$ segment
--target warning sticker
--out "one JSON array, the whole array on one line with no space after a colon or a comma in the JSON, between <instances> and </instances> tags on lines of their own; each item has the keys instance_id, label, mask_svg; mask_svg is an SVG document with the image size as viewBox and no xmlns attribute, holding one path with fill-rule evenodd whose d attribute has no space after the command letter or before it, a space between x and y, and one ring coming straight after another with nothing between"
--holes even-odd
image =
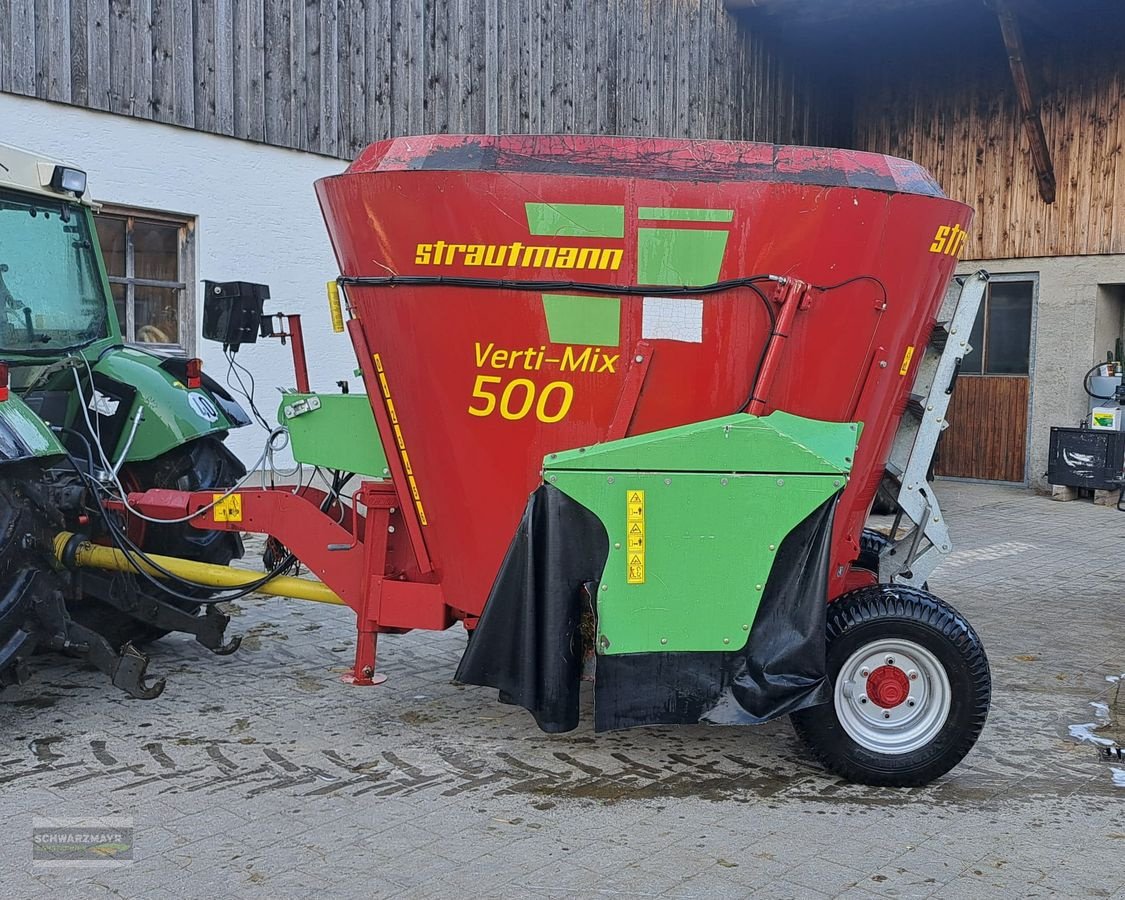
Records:
<instances>
[{"instance_id":1,"label":"warning sticker","mask_svg":"<svg viewBox=\"0 0 1125 900\"><path fill-rule=\"evenodd\" d=\"M214 522L243 522L242 505L242 499L240 494L236 493L225 497L221 494L213 494L214 505L212 509Z\"/></svg>"},{"instance_id":2,"label":"warning sticker","mask_svg":"<svg viewBox=\"0 0 1125 900\"><path fill-rule=\"evenodd\" d=\"M645 492L641 490L627 490L626 495L626 507L627 557L626 580L628 584L643 584L645 580Z\"/></svg>"},{"instance_id":3,"label":"warning sticker","mask_svg":"<svg viewBox=\"0 0 1125 900\"><path fill-rule=\"evenodd\" d=\"M900 376L905 376L909 369L910 365L915 349L913 345L909 345L906 349L902 363L899 372Z\"/></svg>"}]
</instances>

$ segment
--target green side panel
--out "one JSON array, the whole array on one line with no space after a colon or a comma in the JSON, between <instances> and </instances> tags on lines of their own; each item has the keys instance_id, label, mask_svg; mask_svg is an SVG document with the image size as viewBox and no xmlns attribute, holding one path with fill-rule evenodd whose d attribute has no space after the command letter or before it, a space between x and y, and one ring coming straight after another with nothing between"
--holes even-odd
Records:
<instances>
[{"instance_id":1,"label":"green side panel","mask_svg":"<svg viewBox=\"0 0 1125 900\"><path fill-rule=\"evenodd\" d=\"M824 422L776 411L764 418L741 413L549 455L544 461L544 469L552 473L575 469L628 471L841 474L850 470L861 427L855 423Z\"/></svg>"},{"instance_id":2,"label":"green side panel","mask_svg":"<svg viewBox=\"0 0 1125 900\"><path fill-rule=\"evenodd\" d=\"M23 459L62 455L64 451L56 436L45 422L37 415L15 394L11 393L6 401L0 401L0 462ZM14 454L10 457L6 449Z\"/></svg>"},{"instance_id":3,"label":"green side panel","mask_svg":"<svg viewBox=\"0 0 1125 900\"><path fill-rule=\"evenodd\" d=\"M129 412L130 424L123 431L117 446L109 451L112 458L116 460L128 438L132 419L139 405L144 407L144 417L129 448L128 461L143 461L153 459L191 440L209 434L223 432L239 426L228 418L209 392L203 389L189 390L172 375L160 367L161 358L130 347L121 347L105 354L93 367L95 372L136 390L136 396ZM77 395L72 395L67 417L74 422L81 416ZM91 400L87 389L86 403Z\"/></svg>"},{"instance_id":4,"label":"green side panel","mask_svg":"<svg viewBox=\"0 0 1125 900\"><path fill-rule=\"evenodd\" d=\"M636 473L574 470L554 472L549 476L554 485L598 515L608 531L610 551L597 596L598 622L597 650L601 654L686 651L731 651L743 647L750 633L778 547L790 531L843 486L843 475L728 475L672 472ZM641 519L629 515L630 504L635 514L640 497Z\"/></svg>"},{"instance_id":5,"label":"green side panel","mask_svg":"<svg viewBox=\"0 0 1125 900\"><path fill-rule=\"evenodd\" d=\"M693 230L670 228L639 228L638 233L638 280L640 284L693 286L715 283L718 279L728 238L727 230Z\"/></svg>"},{"instance_id":6,"label":"green side panel","mask_svg":"<svg viewBox=\"0 0 1125 900\"><path fill-rule=\"evenodd\" d=\"M530 235L620 238L624 237L624 206L606 205L526 202L525 207Z\"/></svg>"},{"instance_id":7,"label":"green side panel","mask_svg":"<svg viewBox=\"0 0 1125 900\"><path fill-rule=\"evenodd\" d=\"M706 209L671 207L639 207L638 219L648 220L719 222L727 223L733 221L733 210L725 209Z\"/></svg>"},{"instance_id":8,"label":"green side panel","mask_svg":"<svg viewBox=\"0 0 1125 900\"><path fill-rule=\"evenodd\" d=\"M283 397L278 410L278 423L288 426L294 458L301 463L376 477L384 477L387 473L387 462L368 397L363 394L313 394L287 393ZM314 399L320 405L313 409Z\"/></svg>"},{"instance_id":9,"label":"green side panel","mask_svg":"<svg viewBox=\"0 0 1125 900\"><path fill-rule=\"evenodd\" d=\"M620 338L620 298L576 295L544 294L542 299L551 343L607 346L618 346Z\"/></svg>"}]
</instances>

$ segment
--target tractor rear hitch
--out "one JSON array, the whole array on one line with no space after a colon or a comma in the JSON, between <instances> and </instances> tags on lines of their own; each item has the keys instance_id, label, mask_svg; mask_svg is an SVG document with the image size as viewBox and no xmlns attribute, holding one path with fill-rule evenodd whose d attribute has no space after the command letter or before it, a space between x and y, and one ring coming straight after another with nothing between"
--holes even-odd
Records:
<instances>
[{"instance_id":1,"label":"tractor rear hitch","mask_svg":"<svg viewBox=\"0 0 1125 900\"><path fill-rule=\"evenodd\" d=\"M228 641L223 641L230 617L222 613L212 604L206 605L202 614L185 611L157 595L155 591L142 587L132 575L125 573L110 575L85 569L80 575L80 584L85 595L95 597L140 621L165 631L181 632L193 635L198 643L217 655L228 655L236 651L241 643L241 636L236 635Z\"/></svg>"},{"instance_id":2,"label":"tractor rear hitch","mask_svg":"<svg viewBox=\"0 0 1125 900\"><path fill-rule=\"evenodd\" d=\"M71 618L61 593L53 592L37 599L35 604L37 617L46 628L46 634L40 641L47 648L86 659L109 677L114 685L137 699L155 699L163 692L166 683L163 677L149 684L146 680L148 657L135 648L131 642L126 642L119 650L115 649L104 636L76 622Z\"/></svg>"}]
</instances>

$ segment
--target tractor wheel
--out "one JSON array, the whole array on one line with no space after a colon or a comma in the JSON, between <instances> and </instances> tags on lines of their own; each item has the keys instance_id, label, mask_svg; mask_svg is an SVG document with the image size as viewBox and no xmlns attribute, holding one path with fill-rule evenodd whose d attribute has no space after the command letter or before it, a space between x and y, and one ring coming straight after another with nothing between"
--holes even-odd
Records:
<instances>
[{"instance_id":1,"label":"tractor wheel","mask_svg":"<svg viewBox=\"0 0 1125 900\"><path fill-rule=\"evenodd\" d=\"M799 711L791 716L796 731L826 768L851 781L882 786L915 786L927 783L951 770L972 748L984 725L990 704L991 680L984 648L971 626L952 607L927 592L913 588L882 584L851 591L830 604L827 617L827 673L833 688L833 702Z\"/></svg>"},{"instance_id":2,"label":"tractor wheel","mask_svg":"<svg viewBox=\"0 0 1125 900\"><path fill-rule=\"evenodd\" d=\"M55 577L45 562L36 560L24 546L25 535L42 531L42 523L31 503L18 492L18 480L0 479L0 688L22 681L26 672L25 662L35 648L34 629L30 627L35 599Z\"/></svg>"},{"instance_id":3,"label":"tractor wheel","mask_svg":"<svg viewBox=\"0 0 1125 900\"><path fill-rule=\"evenodd\" d=\"M217 437L203 437L181 446L153 460L126 466L122 473L126 485L139 491L155 488L189 491L226 490L245 474L245 468ZM199 530L185 523L162 525L145 522L138 542L146 552L221 565L226 565L243 555L242 536L229 532ZM128 641L138 646L164 636L167 632L133 618L102 602L86 599L71 607L71 615L78 622L100 633L116 648ZM195 610L199 604L171 598L171 602L186 610ZM205 599L211 592L201 589L194 590L178 589L180 593L197 595Z\"/></svg>"}]
</instances>

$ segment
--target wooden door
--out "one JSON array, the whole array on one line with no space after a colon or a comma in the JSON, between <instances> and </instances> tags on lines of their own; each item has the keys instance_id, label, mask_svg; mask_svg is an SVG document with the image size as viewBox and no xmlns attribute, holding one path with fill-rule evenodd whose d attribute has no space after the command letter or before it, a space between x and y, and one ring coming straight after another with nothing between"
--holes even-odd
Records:
<instances>
[{"instance_id":1,"label":"wooden door","mask_svg":"<svg viewBox=\"0 0 1125 900\"><path fill-rule=\"evenodd\" d=\"M1025 278L994 280L989 286L970 339L973 350L964 359L947 417L950 424L940 441L934 474L994 481L1025 482L1026 473L1031 329L1036 281Z\"/></svg>"}]
</instances>

